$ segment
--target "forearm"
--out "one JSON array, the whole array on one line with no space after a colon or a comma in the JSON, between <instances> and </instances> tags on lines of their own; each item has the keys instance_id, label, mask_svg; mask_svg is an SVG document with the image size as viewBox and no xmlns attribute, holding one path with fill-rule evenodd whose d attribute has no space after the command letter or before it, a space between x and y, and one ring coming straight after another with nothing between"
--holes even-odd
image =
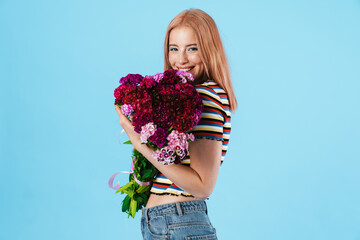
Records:
<instances>
[{"instance_id":1,"label":"forearm","mask_svg":"<svg viewBox=\"0 0 360 240\"><path fill-rule=\"evenodd\" d=\"M161 163L157 162L157 161L152 155L153 150L146 145L142 144L143 145L137 146L137 150L143 154L145 158L149 160L155 167L171 181L176 184L180 188L198 198L205 199L210 196L211 192L212 192L213 188L210 183L201 178L201 176L191 167L180 164L174 164L166 166Z\"/></svg>"},{"instance_id":2,"label":"forearm","mask_svg":"<svg viewBox=\"0 0 360 240\"><path fill-rule=\"evenodd\" d=\"M122 126L129 138L135 148L172 182L185 191L191 194L195 197L205 199L211 194L215 186L220 166L221 152L222 142L206 139L197 139L189 145L189 151L191 158L190 167L179 164L175 164L167 166L160 163L152 156L153 150L146 145L141 143L140 134L136 133L131 123L126 116L122 114L119 106L114 106L120 118L120 125Z\"/></svg>"}]
</instances>

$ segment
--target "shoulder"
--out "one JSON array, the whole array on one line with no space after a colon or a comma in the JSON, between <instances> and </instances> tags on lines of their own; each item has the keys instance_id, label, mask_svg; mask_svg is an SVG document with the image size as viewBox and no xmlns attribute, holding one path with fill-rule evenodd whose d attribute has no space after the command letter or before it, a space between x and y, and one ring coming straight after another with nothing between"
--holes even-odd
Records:
<instances>
[{"instance_id":1,"label":"shoulder","mask_svg":"<svg viewBox=\"0 0 360 240\"><path fill-rule=\"evenodd\" d=\"M201 96L207 96L214 99L216 101L220 101L220 100L219 96L215 90L217 88L219 88L219 86L215 81L211 80L208 80L201 84L195 85L196 90L198 91Z\"/></svg>"},{"instance_id":2,"label":"shoulder","mask_svg":"<svg viewBox=\"0 0 360 240\"><path fill-rule=\"evenodd\" d=\"M209 107L215 109L216 109L221 112L221 114L225 117L230 114L230 112L229 101L227 93L214 81L212 80L208 80L204 82L204 83L196 85L195 87L204 103L204 108Z\"/></svg>"},{"instance_id":3,"label":"shoulder","mask_svg":"<svg viewBox=\"0 0 360 240\"><path fill-rule=\"evenodd\" d=\"M229 106L228 97L225 91L214 81L209 80L201 84L195 85L196 90L197 90L204 105L204 108L201 115L201 118L197 126L196 126L189 132L193 133L196 138L203 138L219 140L224 141L224 131L227 131L228 127L230 123L231 114Z\"/></svg>"}]
</instances>

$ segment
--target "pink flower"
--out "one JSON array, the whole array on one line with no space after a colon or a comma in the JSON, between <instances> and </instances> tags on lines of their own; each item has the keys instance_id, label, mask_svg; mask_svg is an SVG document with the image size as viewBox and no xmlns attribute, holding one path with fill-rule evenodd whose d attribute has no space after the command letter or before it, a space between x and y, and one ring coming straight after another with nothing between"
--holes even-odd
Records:
<instances>
[{"instance_id":1,"label":"pink flower","mask_svg":"<svg viewBox=\"0 0 360 240\"><path fill-rule=\"evenodd\" d=\"M134 111L131 105L129 104L125 104L121 106L121 109L122 113L126 115L126 116L130 116Z\"/></svg>"},{"instance_id":2,"label":"pink flower","mask_svg":"<svg viewBox=\"0 0 360 240\"><path fill-rule=\"evenodd\" d=\"M132 122L135 132L140 134L141 143L152 143L158 150L154 153L157 157L158 161L166 165L170 165L175 161L182 160L188 154L189 142L194 141L194 135L186 133L196 125L200 119L203 108L203 103L196 89L190 82L194 80L192 75L188 72L171 69L152 76L147 76L143 77L137 74L130 74L120 79L120 86L114 90L115 104L120 105L123 113L128 116L132 116ZM168 131L169 127L173 130Z\"/></svg>"},{"instance_id":3,"label":"pink flower","mask_svg":"<svg viewBox=\"0 0 360 240\"><path fill-rule=\"evenodd\" d=\"M168 145L173 149L177 148L176 147L176 146L180 146L182 148L187 148L187 137L186 133L181 133L176 130L174 130L168 135L167 140L169 141Z\"/></svg>"},{"instance_id":4,"label":"pink flower","mask_svg":"<svg viewBox=\"0 0 360 240\"><path fill-rule=\"evenodd\" d=\"M176 130L174 130L168 135L167 140L169 141L168 143L168 147L169 145L170 149L174 150L178 156L182 159L187 156L188 150L188 142L190 141L194 141L194 136L193 134L181 133Z\"/></svg>"},{"instance_id":5,"label":"pink flower","mask_svg":"<svg viewBox=\"0 0 360 240\"><path fill-rule=\"evenodd\" d=\"M194 135L191 133L189 134L187 134L187 139L191 141L194 141L195 139Z\"/></svg>"},{"instance_id":6,"label":"pink flower","mask_svg":"<svg viewBox=\"0 0 360 240\"><path fill-rule=\"evenodd\" d=\"M186 83L188 81L194 81L194 79L191 73L180 70L178 70L176 74L178 76L181 78L183 83Z\"/></svg>"},{"instance_id":7,"label":"pink flower","mask_svg":"<svg viewBox=\"0 0 360 240\"><path fill-rule=\"evenodd\" d=\"M163 78L164 77L164 73L157 73L157 74L153 76L153 77L155 81L155 82L159 83Z\"/></svg>"},{"instance_id":8,"label":"pink flower","mask_svg":"<svg viewBox=\"0 0 360 240\"><path fill-rule=\"evenodd\" d=\"M148 138L152 136L156 131L156 124L155 126L153 122L152 122L150 122L145 125L141 127L140 138L143 143L147 143Z\"/></svg>"},{"instance_id":9,"label":"pink flower","mask_svg":"<svg viewBox=\"0 0 360 240\"><path fill-rule=\"evenodd\" d=\"M163 164L164 165L170 165L175 163L176 158L175 151L174 151L169 147L168 146L161 149L159 149L152 153L152 156L157 159L157 161Z\"/></svg>"}]
</instances>

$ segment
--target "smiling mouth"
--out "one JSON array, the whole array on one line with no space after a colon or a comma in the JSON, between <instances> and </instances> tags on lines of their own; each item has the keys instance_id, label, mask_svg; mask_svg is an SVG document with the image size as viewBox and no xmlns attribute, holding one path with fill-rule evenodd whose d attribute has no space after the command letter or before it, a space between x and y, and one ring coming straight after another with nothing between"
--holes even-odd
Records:
<instances>
[{"instance_id":1,"label":"smiling mouth","mask_svg":"<svg viewBox=\"0 0 360 240\"><path fill-rule=\"evenodd\" d=\"M178 66L178 70L184 71L187 72L193 69L195 67L183 68L179 68Z\"/></svg>"}]
</instances>

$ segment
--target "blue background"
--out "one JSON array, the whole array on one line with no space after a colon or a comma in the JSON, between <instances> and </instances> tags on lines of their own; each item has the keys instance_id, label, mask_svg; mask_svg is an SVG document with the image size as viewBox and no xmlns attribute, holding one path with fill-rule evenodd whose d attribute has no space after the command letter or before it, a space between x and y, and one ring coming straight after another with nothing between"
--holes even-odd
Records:
<instances>
[{"instance_id":1,"label":"blue background","mask_svg":"<svg viewBox=\"0 0 360 240\"><path fill-rule=\"evenodd\" d=\"M360 239L360 112L360 0L246 1L151 1L39 1L1 0L0 5L0 102L1 106L0 151L0 239L140 239L140 214L133 220L122 213L120 208L123 197L107 186L108 179L114 172L130 169L130 146L118 144L126 140L125 134L117 137L121 129L113 105L113 91L118 85L119 78L129 73L153 74L163 71L163 40L168 23L180 12L188 8L199 8L210 14L218 25L231 67L232 78L239 105L238 111L233 115L232 130L228 153L221 168L216 188L208 202L210 218L217 230L219 239L285 239ZM115 180L126 183L127 177L124 173Z\"/></svg>"}]
</instances>

